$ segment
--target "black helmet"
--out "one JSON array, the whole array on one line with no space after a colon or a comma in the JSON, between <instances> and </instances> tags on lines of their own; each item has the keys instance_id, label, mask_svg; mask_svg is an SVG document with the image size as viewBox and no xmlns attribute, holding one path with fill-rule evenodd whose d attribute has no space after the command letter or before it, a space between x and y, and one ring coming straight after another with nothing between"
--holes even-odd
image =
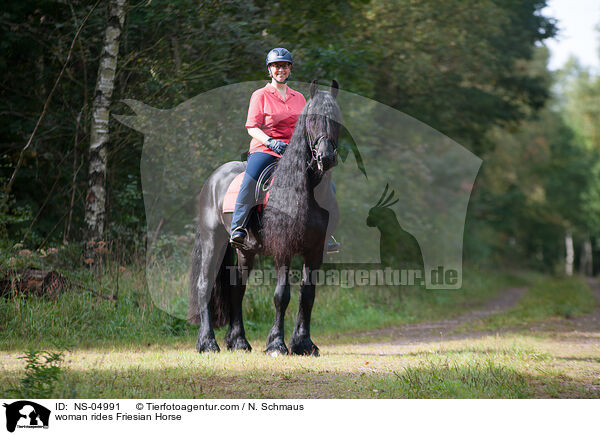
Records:
<instances>
[{"instance_id":1,"label":"black helmet","mask_svg":"<svg viewBox=\"0 0 600 435\"><path fill-rule=\"evenodd\" d=\"M277 62L289 62L291 65L293 62L292 54L288 50L284 48L273 48L267 55L266 59L266 63L267 67L272 63Z\"/></svg>"}]
</instances>

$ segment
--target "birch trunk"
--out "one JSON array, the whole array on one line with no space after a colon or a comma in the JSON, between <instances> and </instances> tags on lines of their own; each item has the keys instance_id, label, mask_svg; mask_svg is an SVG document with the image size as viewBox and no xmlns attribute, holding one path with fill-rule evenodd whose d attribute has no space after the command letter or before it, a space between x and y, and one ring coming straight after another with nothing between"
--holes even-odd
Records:
<instances>
[{"instance_id":1,"label":"birch trunk","mask_svg":"<svg viewBox=\"0 0 600 435\"><path fill-rule=\"evenodd\" d=\"M109 140L109 122L110 108L116 72L120 37L122 32L125 16L125 7L128 0L109 0L108 5L108 18L105 33L103 49L101 54L92 110L92 119L90 135L88 186L85 204L85 227L88 252L88 258L94 258L92 249L95 243L103 239L106 213L106 198L107 144Z\"/></svg>"},{"instance_id":2,"label":"birch trunk","mask_svg":"<svg viewBox=\"0 0 600 435\"><path fill-rule=\"evenodd\" d=\"M574 253L574 249L572 235L570 231L568 231L565 237L565 246L566 250L565 265L565 272L567 276L572 276L573 274Z\"/></svg>"}]
</instances>

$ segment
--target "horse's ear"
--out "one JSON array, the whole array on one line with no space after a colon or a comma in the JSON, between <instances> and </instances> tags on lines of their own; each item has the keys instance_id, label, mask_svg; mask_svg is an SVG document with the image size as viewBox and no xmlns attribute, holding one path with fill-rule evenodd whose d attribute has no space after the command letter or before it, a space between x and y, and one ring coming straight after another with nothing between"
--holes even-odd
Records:
<instances>
[{"instance_id":1,"label":"horse's ear","mask_svg":"<svg viewBox=\"0 0 600 435\"><path fill-rule=\"evenodd\" d=\"M335 98L337 98L339 87L338 83L336 80L332 80L330 94Z\"/></svg>"},{"instance_id":2,"label":"horse's ear","mask_svg":"<svg viewBox=\"0 0 600 435\"><path fill-rule=\"evenodd\" d=\"M311 84L309 88L309 92L310 98L313 98L316 93L318 89L318 81L319 80L315 79L311 82Z\"/></svg>"}]
</instances>

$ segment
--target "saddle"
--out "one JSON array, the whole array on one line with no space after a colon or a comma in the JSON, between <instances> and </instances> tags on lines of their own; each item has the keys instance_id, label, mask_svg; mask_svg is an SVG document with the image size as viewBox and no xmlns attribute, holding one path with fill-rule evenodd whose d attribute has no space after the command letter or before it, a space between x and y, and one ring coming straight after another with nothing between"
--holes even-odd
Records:
<instances>
[{"instance_id":1,"label":"saddle","mask_svg":"<svg viewBox=\"0 0 600 435\"><path fill-rule=\"evenodd\" d=\"M273 173L278 161L275 161L267 166L261 173L257 181L255 192L255 204L257 204L258 211L263 211L268 201L270 188L273 180ZM222 211L226 213L234 211L236 201L244 175L244 171L235 177L230 184L224 197Z\"/></svg>"},{"instance_id":2,"label":"saddle","mask_svg":"<svg viewBox=\"0 0 600 435\"><path fill-rule=\"evenodd\" d=\"M248 232L248 236L245 244L247 249L260 249L261 244L260 239L260 234L262 226L261 217L264 209L268 201L269 193L273 179L273 173L278 161L275 161L267 166L260 174L256 184L254 197L256 205L252 209L248 215L245 222L245 226ZM234 211L235 205L245 172L242 172L235 177L230 184L225 195L222 208L224 213L230 213Z\"/></svg>"}]
</instances>

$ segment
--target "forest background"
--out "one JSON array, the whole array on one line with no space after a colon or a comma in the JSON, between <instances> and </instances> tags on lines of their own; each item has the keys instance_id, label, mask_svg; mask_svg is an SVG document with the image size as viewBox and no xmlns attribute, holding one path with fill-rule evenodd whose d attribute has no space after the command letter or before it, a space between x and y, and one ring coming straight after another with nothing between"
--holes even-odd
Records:
<instances>
[{"instance_id":1,"label":"forest background","mask_svg":"<svg viewBox=\"0 0 600 435\"><path fill-rule=\"evenodd\" d=\"M5 0L0 13L0 237L4 268L18 251L45 253L55 247L71 252L69 267L81 267L85 243L103 241L122 265L143 260L148 240L139 165L144 137L109 116L107 140L91 153L96 107L104 77L101 65L111 51L105 36L117 28L118 49L113 93L104 103L110 113L133 113L120 100L131 98L165 110L199 94L224 85L253 80L267 80L264 58L269 48L283 46L294 52L294 81L337 78L343 89L379 101L414 117L442 132L484 159L471 196L464 235L464 262L483 267L525 267L553 273L569 273L571 268L592 276L600 269L600 82L599 78L573 60L560 71L549 71L546 41L558 32L555 20L541 14L547 2L542 0L426 0L280 1L116 0L95 2L74 0ZM105 180L106 193L101 225L85 217L96 198L88 193ZM89 168L105 157L106 173L100 177ZM160 243L178 243L165 232ZM121 5L122 14L110 10Z\"/></svg>"}]
</instances>

